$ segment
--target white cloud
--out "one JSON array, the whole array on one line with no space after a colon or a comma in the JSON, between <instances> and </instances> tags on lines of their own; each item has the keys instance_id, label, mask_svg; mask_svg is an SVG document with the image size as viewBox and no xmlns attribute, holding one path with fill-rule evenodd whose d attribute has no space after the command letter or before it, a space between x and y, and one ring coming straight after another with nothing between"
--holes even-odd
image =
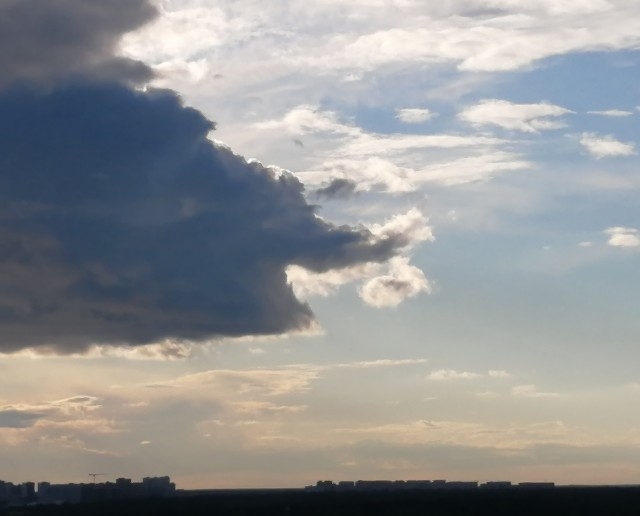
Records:
<instances>
[{"instance_id":1,"label":"white cloud","mask_svg":"<svg viewBox=\"0 0 640 516\"><path fill-rule=\"evenodd\" d=\"M336 368L343 368L364 369L384 367L394 367L408 365L424 364L428 362L428 360L423 358L414 358L410 359L382 359L356 362L333 364L335 365L327 366L331 369Z\"/></svg>"},{"instance_id":2,"label":"white cloud","mask_svg":"<svg viewBox=\"0 0 640 516\"><path fill-rule=\"evenodd\" d=\"M425 364L427 360L423 358L410 358L408 359L388 359L320 364L305 363L285 365L268 368L252 368L239 370L225 369L214 369L185 375L172 379L142 384L145 388L146 394L159 400L168 399L189 399L193 401L215 401L223 404L230 411L230 415L251 413L256 414L290 414L305 411L306 405L297 404L293 405L274 402L275 398L306 394L311 390L312 384L332 372L349 370L358 371L387 368L405 367Z\"/></svg>"},{"instance_id":3,"label":"white cloud","mask_svg":"<svg viewBox=\"0 0 640 516\"><path fill-rule=\"evenodd\" d=\"M329 271L322 273L317 273L296 265L289 266L286 270L287 278L293 289L296 296L302 299L306 299L312 296L320 296L325 297L333 293L342 285L374 275L380 271L382 266L376 263L368 263L360 265L336 270Z\"/></svg>"},{"instance_id":4,"label":"white cloud","mask_svg":"<svg viewBox=\"0 0 640 516\"><path fill-rule=\"evenodd\" d=\"M435 370L430 373L427 378L434 381L453 380L472 380L482 378L496 378L500 379L511 378L512 375L508 372L503 370L489 370L486 374L473 372L459 371L451 369L438 369L440 370Z\"/></svg>"},{"instance_id":5,"label":"white cloud","mask_svg":"<svg viewBox=\"0 0 640 516\"><path fill-rule=\"evenodd\" d=\"M409 264L409 258L398 256L383 264L377 263L366 263L351 267L319 273L314 272L296 265L289 266L286 271L288 280L297 296L304 299L315 295L325 297L333 293L344 284L356 281L366 281L359 289L360 296L366 303L376 307L395 306L408 297L412 297L422 292L431 292L431 286L421 270ZM374 241L384 241L390 239L398 240L406 252L420 242L435 240L427 219L418 209L414 208L405 213L392 217L382 224L374 224L369 227Z\"/></svg>"},{"instance_id":6,"label":"white cloud","mask_svg":"<svg viewBox=\"0 0 640 516\"><path fill-rule=\"evenodd\" d=\"M357 138L347 142L337 150L340 154L351 157L373 155L392 155L413 150L432 149L447 149L485 147L506 143L505 141L494 137L448 134L392 134L386 135L367 133L360 133Z\"/></svg>"},{"instance_id":7,"label":"white cloud","mask_svg":"<svg viewBox=\"0 0 640 516\"><path fill-rule=\"evenodd\" d=\"M375 240L386 240L390 238L395 238L402 237L406 243L404 247L410 247L417 243L427 241L431 242L435 240L431 227L428 224L428 220L418 208L413 208L406 213L394 216L381 225L376 223L369 228Z\"/></svg>"},{"instance_id":8,"label":"white cloud","mask_svg":"<svg viewBox=\"0 0 640 516\"><path fill-rule=\"evenodd\" d=\"M540 1L524 3L512 0L493 0L480 6L467 0L442 2L392 1L340 2L324 0L312 4L301 0L261 3L250 0L195 2L158 1L163 7L163 16L154 24L126 38L123 47L128 54L156 63L175 57L187 61L207 53L218 67L233 68L232 58L259 73L248 73L237 81L266 82L276 76L284 77L290 72L303 70L310 74L332 73L358 76L364 71L402 63L418 64L452 62L461 70L482 71L513 70L551 56L584 51L630 49L636 48L639 40L636 23L639 8L632 2L598 0L586 1ZM257 66L260 60L269 61L264 69Z\"/></svg>"},{"instance_id":9,"label":"white cloud","mask_svg":"<svg viewBox=\"0 0 640 516\"><path fill-rule=\"evenodd\" d=\"M637 228L621 227L611 227L604 231L609 237L607 244L615 247L640 247L640 232Z\"/></svg>"},{"instance_id":10,"label":"white cloud","mask_svg":"<svg viewBox=\"0 0 640 516\"><path fill-rule=\"evenodd\" d=\"M532 133L537 133L542 130L558 129L566 125L556 118L573 112L565 108L545 102L534 104L516 104L505 100L489 99L467 108L457 115L460 119L476 126L493 125L506 129Z\"/></svg>"},{"instance_id":11,"label":"white cloud","mask_svg":"<svg viewBox=\"0 0 640 516\"><path fill-rule=\"evenodd\" d=\"M389 270L387 274L371 278L359 290L359 294L365 303L379 308L396 306L406 299L413 297L421 293L430 293L433 288L421 270L414 266L409 265L407 257L394 257L389 264Z\"/></svg>"},{"instance_id":12,"label":"white cloud","mask_svg":"<svg viewBox=\"0 0 640 516\"><path fill-rule=\"evenodd\" d=\"M532 163L523 159L518 155L512 152L494 151L489 150L480 154L461 158L455 158L448 161L427 165L423 169L415 171L412 176L414 182L419 183L424 182L441 184L447 186L460 185L473 182L486 181L499 174L509 171L523 170L533 167Z\"/></svg>"},{"instance_id":13,"label":"white cloud","mask_svg":"<svg viewBox=\"0 0 640 516\"><path fill-rule=\"evenodd\" d=\"M390 161L375 156L374 157L331 159L323 162L320 169L302 172L297 174L306 184L319 185L328 179L346 179L356 183L356 192L364 192L379 189L392 194L397 194L415 191L418 185L412 178L412 170L396 165Z\"/></svg>"},{"instance_id":14,"label":"white cloud","mask_svg":"<svg viewBox=\"0 0 640 516\"><path fill-rule=\"evenodd\" d=\"M616 139L611 135L600 136L596 134L586 132L581 135L580 142L592 156L598 159L606 157L621 156L628 156L636 154L634 144L630 142L622 142Z\"/></svg>"},{"instance_id":15,"label":"white cloud","mask_svg":"<svg viewBox=\"0 0 640 516\"><path fill-rule=\"evenodd\" d=\"M396 110L396 118L405 123L414 124L421 123L429 120L434 117L434 113L428 109L420 108L405 108Z\"/></svg>"},{"instance_id":16,"label":"white cloud","mask_svg":"<svg viewBox=\"0 0 640 516\"><path fill-rule=\"evenodd\" d=\"M502 370L489 370L488 372L488 376L494 378L508 378L512 376L509 372Z\"/></svg>"},{"instance_id":17,"label":"white cloud","mask_svg":"<svg viewBox=\"0 0 640 516\"><path fill-rule=\"evenodd\" d=\"M608 110L599 110L587 111L588 114L593 114L602 116L613 117L624 117L632 115L634 113L631 111L615 109L610 109Z\"/></svg>"},{"instance_id":18,"label":"white cloud","mask_svg":"<svg viewBox=\"0 0 640 516\"><path fill-rule=\"evenodd\" d=\"M463 380L471 380L480 378L484 375L478 373L468 372L462 372L450 369L438 369L440 370L435 370L430 373L427 378L433 381Z\"/></svg>"},{"instance_id":19,"label":"white cloud","mask_svg":"<svg viewBox=\"0 0 640 516\"><path fill-rule=\"evenodd\" d=\"M512 395L517 397L534 398L555 398L560 397L558 393L551 392L547 392L539 391L535 385L530 384L526 385L520 385L513 387L511 391Z\"/></svg>"},{"instance_id":20,"label":"white cloud","mask_svg":"<svg viewBox=\"0 0 640 516\"><path fill-rule=\"evenodd\" d=\"M289 139L304 135L305 141L314 150L308 161L312 163L296 175L311 188L318 188L335 179L347 180L355 184L355 192L380 191L395 194L417 191L423 183L436 183L448 186L486 180L498 174L530 167L530 163L522 159L517 153L498 150L511 142L500 138L481 135L447 134L375 133L367 132L348 121L341 121L335 112L322 110L312 106L298 106L281 117L253 124L256 129L270 132L267 136L281 139L283 130Z\"/></svg>"},{"instance_id":21,"label":"white cloud","mask_svg":"<svg viewBox=\"0 0 640 516\"><path fill-rule=\"evenodd\" d=\"M465 446L489 446L502 449L517 449L524 448L536 443L563 442L571 444L589 439L583 433L574 428L568 428L562 421L550 421L509 426L489 425L483 423L467 421L435 420L417 420L351 428L339 428L334 431L339 434L345 434L352 438L357 436L366 439L374 438L379 441L406 444L459 444Z\"/></svg>"},{"instance_id":22,"label":"white cloud","mask_svg":"<svg viewBox=\"0 0 640 516\"><path fill-rule=\"evenodd\" d=\"M355 126L346 124L340 122L336 113L329 111L322 111L317 106L305 105L300 105L286 113L282 119L278 119L265 121L254 124L257 129L264 130L284 130L293 136L301 136L307 134L317 133L358 136L360 135L360 129Z\"/></svg>"}]
</instances>

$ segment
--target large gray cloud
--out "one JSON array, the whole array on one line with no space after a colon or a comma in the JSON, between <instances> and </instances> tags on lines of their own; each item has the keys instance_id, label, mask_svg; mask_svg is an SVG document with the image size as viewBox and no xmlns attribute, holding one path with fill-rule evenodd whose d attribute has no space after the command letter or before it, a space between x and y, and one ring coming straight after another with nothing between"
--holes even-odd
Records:
<instances>
[{"instance_id":1,"label":"large gray cloud","mask_svg":"<svg viewBox=\"0 0 640 516\"><path fill-rule=\"evenodd\" d=\"M14 409L0 409L0 428L26 428L32 426L40 419L43 417L43 414L34 412Z\"/></svg>"},{"instance_id":2,"label":"large gray cloud","mask_svg":"<svg viewBox=\"0 0 640 516\"><path fill-rule=\"evenodd\" d=\"M156 11L144 0L5 0L0 6L0 135L0 352L11 352L29 347L50 346L62 353L83 351L93 344L138 345L169 339L203 340L214 337L275 334L309 327L314 318L309 306L295 298L284 271L292 263L320 272L364 262L385 262L411 241L400 229L375 236L365 229L333 225L320 219L305 199L301 183L291 174L279 173L247 160L207 139L215 125L196 110L184 106L172 90L133 90L131 83L147 76L146 65L119 59L114 53L120 35L152 18Z\"/></svg>"},{"instance_id":3,"label":"large gray cloud","mask_svg":"<svg viewBox=\"0 0 640 516\"><path fill-rule=\"evenodd\" d=\"M0 92L0 199L0 346L5 352L48 343L62 352L80 351L91 343L144 344L167 338L202 339L217 336L272 334L308 327L313 318L309 307L295 298L283 272L288 264L297 264L319 272L363 262L387 260L409 242L400 232L375 238L367 229L335 226L319 218L304 198L302 184L291 174L279 174L256 163L251 163L206 139L213 126L200 112L183 106L175 93L165 90L135 91L121 84L71 83L46 92L20 87Z\"/></svg>"},{"instance_id":4,"label":"large gray cloud","mask_svg":"<svg viewBox=\"0 0 640 516\"><path fill-rule=\"evenodd\" d=\"M116 79L131 82L144 81L152 76L150 68L139 62L113 55L121 35L144 24L156 15L156 10L145 0L1 0L0 5L0 86L17 81L47 85L70 76L84 75L100 79Z\"/></svg>"}]
</instances>

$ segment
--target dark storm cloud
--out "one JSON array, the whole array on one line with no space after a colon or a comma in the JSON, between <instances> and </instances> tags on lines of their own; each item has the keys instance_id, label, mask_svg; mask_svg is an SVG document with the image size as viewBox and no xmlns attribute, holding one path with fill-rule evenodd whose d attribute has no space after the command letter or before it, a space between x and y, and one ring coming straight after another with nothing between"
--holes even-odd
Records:
<instances>
[{"instance_id":1,"label":"dark storm cloud","mask_svg":"<svg viewBox=\"0 0 640 516\"><path fill-rule=\"evenodd\" d=\"M327 185L320 188L315 191L316 196L320 197L324 197L328 199L349 197L354 194L357 186L356 182L348 179L338 178L333 178Z\"/></svg>"},{"instance_id":2,"label":"dark storm cloud","mask_svg":"<svg viewBox=\"0 0 640 516\"><path fill-rule=\"evenodd\" d=\"M115 56L114 50L122 34L141 26L156 15L156 10L145 0L1 0L0 5L0 86L18 81L49 85L56 81L79 75L100 80L123 80L129 82L139 82L149 79L152 75L149 67L137 61Z\"/></svg>"},{"instance_id":3,"label":"dark storm cloud","mask_svg":"<svg viewBox=\"0 0 640 516\"><path fill-rule=\"evenodd\" d=\"M219 336L274 334L307 327L314 318L308 306L296 299L286 279L285 266L295 263L319 272L369 261L385 261L408 243L406 235L390 233L375 240L367 229L331 225L318 217L304 198L302 184L291 174L279 175L255 162L249 162L206 139L214 125L196 110L183 107L177 95L167 90L135 91L121 84L74 83L43 92L23 87L0 91L0 277L0 349L6 353L30 346L53 345L60 353L81 351L92 343L141 345L167 338L199 340Z\"/></svg>"}]
</instances>

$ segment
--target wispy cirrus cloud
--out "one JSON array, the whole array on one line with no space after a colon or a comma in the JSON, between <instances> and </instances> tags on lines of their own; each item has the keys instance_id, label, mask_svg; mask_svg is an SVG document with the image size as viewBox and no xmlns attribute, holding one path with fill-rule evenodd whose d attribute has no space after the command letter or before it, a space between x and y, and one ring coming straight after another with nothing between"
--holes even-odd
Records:
<instances>
[{"instance_id":1,"label":"wispy cirrus cloud","mask_svg":"<svg viewBox=\"0 0 640 516\"><path fill-rule=\"evenodd\" d=\"M610 109L606 110L597 110L587 111L588 114L592 114L597 115L609 117L625 117L633 115L633 111L624 110L616 109Z\"/></svg>"},{"instance_id":2,"label":"wispy cirrus cloud","mask_svg":"<svg viewBox=\"0 0 640 516\"><path fill-rule=\"evenodd\" d=\"M511 393L513 396L527 398L556 398L560 397L560 393L541 391L536 385L530 384L520 385L512 387Z\"/></svg>"},{"instance_id":3,"label":"wispy cirrus cloud","mask_svg":"<svg viewBox=\"0 0 640 516\"><path fill-rule=\"evenodd\" d=\"M520 131L530 133L537 133L544 130L550 130L562 128L566 124L558 117L573 113L571 110L552 104L544 102L535 104L517 104L505 100L493 99L487 99L477 104L466 108L457 115L460 119L475 126L496 126L504 129Z\"/></svg>"},{"instance_id":4,"label":"wispy cirrus cloud","mask_svg":"<svg viewBox=\"0 0 640 516\"><path fill-rule=\"evenodd\" d=\"M474 380L482 378L510 378L511 374L503 370L490 370L485 373L463 371L459 371L452 369L439 369L431 372L427 377L428 380L435 381L471 380Z\"/></svg>"}]
</instances>

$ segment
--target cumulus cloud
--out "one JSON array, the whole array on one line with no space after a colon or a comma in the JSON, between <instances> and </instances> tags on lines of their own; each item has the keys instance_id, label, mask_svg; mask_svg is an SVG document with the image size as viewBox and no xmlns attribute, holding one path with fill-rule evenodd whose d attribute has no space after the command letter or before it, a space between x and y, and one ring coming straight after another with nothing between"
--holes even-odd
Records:
<instances>
[{"instance_id":1,"label":"cumulus cloud","mask_svg":"<svg viewBox=\"0 0 640 516\"><path fill-rule=\"evenodd\" d=\"M90 0L79 2L72 0L58 0L54 2L38 0L3 0L0 5L0 85L6 85L17 81L48 85L56 81L80 75L102 80L124 80L128 82L138 82L150 79L152 75L150 68L141 62L113 55L122 34L137 28L155 17L156 9L146 0Z\"/></svg>"},{"instance_id":2,"label":"cumulus cloud","mask_svg":"<svg viewBox=\"0 0 640 516\"><path fill-rule=\"evenodd\" d=\"M359 295L367 304L379 308L396 306L406 299L424 292L429 293L433 290L431 285L420 269L409 264L408 258L402 257L394 257L389 264L389 270L387 274L369 279L359 290Z\"/></svg>"},{"instance_id":3,"label":"cumulus cloud","mask_svg":"<svg viewBox=\"0 0 640 516\"><path fill-rule=\"evenodd\" d=\"M309 307L296 299L286 281L285 268L292 263L317 272L368 262L384 262L416 238L416 225L366 229L333 226L317 217L304 198L302 185L294 176L251 163L206 139L214 125L193 109L184 108L176 95L168 91L137 92L118 85L83 84L64 87L44 94L18 88L0 93L0 130L9 135L0 142L1 186L8 208L0 218L3 252L0 273L6 288L1 297L4 350L47 343L70 352L94 343L146 344L169 338L199 340L212 337L278 333L308 327L313 320Z\"/></svg>"},{"instance_id":4,"label":"cumulus cloud","mask_svg":"<svg viewBox=\"0 0 640 516\"><path fill-rule=\"evenodd\" d=\"M605 234L609 235L608 245L616 247L640 247L640 232L637 228L621 227L612 227L605 230Z\"/></svg>"},{"instance_id":5,"label":"cumulus cloud","mask_svg":"<svg viewBox=\"0 0 640 516\"><path fill-rule=\"evenodd\" d=\"M35 41L20 40L18 48L32 60L25 63L0 47L11 81L0 92L0 172L3 209L0 215L0 296L1 352L14 352L32 346L59 353L75 353L112 345L147 346L137 354L169 357L189 353L180 341L198 341L227 336L270 335L316 327L310 307L297 299L287 281L286 268L294 264L318 274L368 263L383 263L407 249L415 241L429 236L414 223L369 228L336 226L319 218L305 199L301 182L290 173L247 160L207 138L215 125L196 110L185 107L174 91L153 89L135 90L127 83L148 75L124 73L138 65L114 55L121 34L151 18L156 11L143 1L73 2L63 0L47 8L44 1L3 2L0 15L2 25L18 20L23 31L38 28ZM295 127L343 131L329 116L301 110L287 121ZM56 24L64 23L64 41L47 45ZM119 70L107 76L95 70Z\"/></svg>"},{"instance_id":6,"label":"cumulus cloud","mask_svg":"<svg viewBox=\"0 0 640 516\"><path fill-rule=\"evenodd\" d=\"M584 132L580 138L580 142L586 149L588 153L597 159L606 157L623 156L628 156L636 154L634 144L630 142L621 142L611 135L600 136L594 133Z\"/></svg>"},{"instance_id":7,"label":"cumulus cloud","mask_svg":"<svg viewBox=\"0 0 640 516\"><path fill-rule=\"evenodd\" d=\"M304 298L316 295L327 296L343 285L355 281L364 280L365 282L359 289L359 293L364 302L375 307L395 306L405 299L423 292L429 293L433 289L421 270L409 264L409 258L402 256L396 256L384 264L369 262L339 269L335 269L319 273L296 265L287 267L287 276L297 296ZM392 240L406 252L420 242L433 241L434 236L426 218L420 211L414 208L405 214L396 215L383 224L374 224L369 229L375 241L381 242Z\"/></svg>"},{"instance_id":8,"label":"cumulus cloud","mask_svg":"<svg viewBox=\"0 0 640 516\"><path fill-rule=\"evenodd\" d=\"M504 100L488 99L465 109L457 115L460 119L476 126L493 125L506 129L532 133L564 127L566 125L558 117L573 112L565 108L552 104L544 102L536 104L517 104Z\"/></svg>"},{"instance_id":9,"label":"cumulus cloud","mask_svg":"<svg viewBox=\"0 0 640 516\"><path fill-rule=\"evenodd\" d=\"M414 124L425 122L431 119L435 114L428 109L422 108L404 108L396 110L396 118L405 123Z\"/></svg>"}]
</instances>

